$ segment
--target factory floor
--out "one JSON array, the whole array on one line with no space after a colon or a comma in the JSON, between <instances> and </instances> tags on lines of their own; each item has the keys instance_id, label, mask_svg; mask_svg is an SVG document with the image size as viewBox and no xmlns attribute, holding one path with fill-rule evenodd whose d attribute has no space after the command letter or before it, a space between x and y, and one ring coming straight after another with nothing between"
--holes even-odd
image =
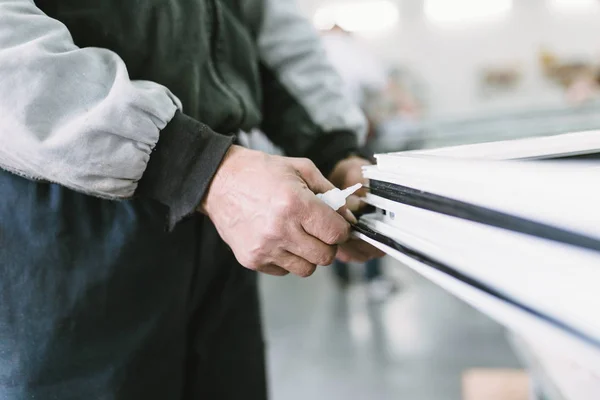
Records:
<instances>
[{"instance_id":1,"label":"factory floor","mask_svg":"<svg viewBox=\"0 0 600 400\"><path fill-rule=\"evenodd\" d=\"M469 306L438 288L392 259L386 259L384 263L387 272L397 279L401 287L397 294L384 303L369 302L364 284L357 284L344 291L336 286L328 268L322 268L310 279L262 277L261 282L270 379L271 400L386 400L390 399L415 400L463 400L470 396L464 394L463 382L483 371L484 375L491 371L493 376L513 373L520 365L505 338L503 328Z\"/></svg>"}]
</instances>

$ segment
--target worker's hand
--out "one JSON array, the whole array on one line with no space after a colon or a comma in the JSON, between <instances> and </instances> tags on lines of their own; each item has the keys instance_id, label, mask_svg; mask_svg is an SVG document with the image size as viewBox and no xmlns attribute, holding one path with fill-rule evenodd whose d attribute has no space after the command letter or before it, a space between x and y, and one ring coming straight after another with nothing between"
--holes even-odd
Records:
<instances>
[{"instance_id":1,"label":"worker's hand","mask_svg":"<svg viewBox=\"0 0 600 400\"><path fill-rule=\"evenodd\" d=\"M355 156L351 156L337 163L329 176L329 180L337 187L343 189L351 186L357 183L368 184L368 180L363 177L362 172L362 166L372 165L368 160ZM365 204L360 201L360 197L364 197L366 194L366 189L361 189L347 199L347 207L352 211L357 211Z\"/></svg>"},{"instance_id":2,"label":"worker's hand","mask_svg":"<svg viewBox=\"0 0 600 400\"><path fill-rule=\"evenodd\" d=\"M359 157L351 156L339 162L334 168L329 177L331 182L338 187L343 189L358 183L368 184L368 181L363 177L362 170L363 166L372 165L369 161ZM338 246L337 258L341 261L346 262L355 261L364 262L370 259L382 257L384 253L367 243L359 239L351 238L349 241ZM357 211L365 204L359 199L366 195L366 190L362 189L347 199L347 207L352 211Z\"/></svg>"},{"instance_id":3,"label":"worker's hand","mask_svg":"<svg viewBox=\"0 0 600 400\"><path fill-rule=\"evenodd\" d=\"M317 265L330 265L334 260L338 244L347 242L350 234L350 225L345 219L316 197L314 193L324 193L334 187L309 160L274 156L233 145L217 171L200 209L211 218L224 241L230 246L239 262L247 268L274 275L285 275L290 272L303 277L311 276Z\"/></svg>"}]
</instances>

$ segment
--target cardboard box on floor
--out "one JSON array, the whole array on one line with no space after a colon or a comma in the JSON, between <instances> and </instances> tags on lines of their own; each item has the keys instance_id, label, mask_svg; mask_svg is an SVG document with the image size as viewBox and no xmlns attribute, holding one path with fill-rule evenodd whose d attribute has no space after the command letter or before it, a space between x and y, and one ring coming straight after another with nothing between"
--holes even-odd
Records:
<instances>
[{"instance_id":1,"label":"cardboard box on floor","mask_svg":"<svg viewBox=\"0 0 600 400\"><path fill-rule=\"evenodd\" d=\"M522 370L500 369L473 369L464 373L462 378L463 396L463 400L529 400L530 390L530 382L528 374Z\"/></svg>"}]
</instances>

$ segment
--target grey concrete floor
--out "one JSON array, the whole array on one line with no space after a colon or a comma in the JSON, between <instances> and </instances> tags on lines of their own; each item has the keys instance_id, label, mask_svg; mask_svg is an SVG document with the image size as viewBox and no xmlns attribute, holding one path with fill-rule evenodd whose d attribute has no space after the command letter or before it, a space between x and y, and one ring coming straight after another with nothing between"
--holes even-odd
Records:
<instances>
[{"instance_id":1,"label":"grey concrete floor","mask_svg":"<svg viewBox=\"0 0 600 400\"><path fill-rule=\"evenodd\" d=\"M414 400L461 400L461 373L472 368L518 368L519 364L504 336L504 330L498 324L451 295L443 291L392 259L385 259L386 271L399 280L402 289L384 304L374 304L369 301L363 284L357 284L344 291L336 286L327 267L322 268L310 279L262 277L261 287L267 344L271 395L271 400L336 400L391 399Z\"/></svg>"}]
</instances>

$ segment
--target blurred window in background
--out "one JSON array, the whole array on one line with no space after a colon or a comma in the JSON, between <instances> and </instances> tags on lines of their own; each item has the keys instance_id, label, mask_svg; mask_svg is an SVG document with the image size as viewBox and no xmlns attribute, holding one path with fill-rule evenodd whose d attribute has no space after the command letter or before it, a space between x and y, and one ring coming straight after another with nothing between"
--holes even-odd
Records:
<instances>
[{"instance_id":1,"label":"blurred window in background","mask_svg":"<svg viewBox=\"0 0 600 400\"><path fill-rule=\"evenodd\" d=\"M318 29L329 31L335 24L349 35L342 38L325 37L328 42L348 42L328 47L328 53L355 52L355 56L331 57L346 82L351 82L357 73L367 75L372 62L382 64L386 71L402 71L399 85L392 82L395 78L387 76L384 90L369 90L367 85L349 84L349 91L363 106L373 124L378 126L377 142L384 137L400 138L411 121L416 121L422 133L421 145L428 148L469 143L475 143L600 129L600 0L394 0L384 1L300 0L301 4L312 17ZM390 142L377 148L381 151L403 149ZM356 50L341 50L346 44Z\"/></svg>"},{"instance_id":2,"label":"blurred window in background","mask_svg":"<svg viewBox=\"0 0 600 400\"><path fill-rule=\"evenodd\" d=\"M377 0L375 1L370 1L335 3L325 5L320 7L316 12L313 19L315 26L321 30L328 30L333 29L335 25L347 32L371 32L384 31L393 27L397 24L399 17L398 9L393 2L386 0Z\"/></svg>"},{"instance_id":3,"label":"blurred window in background","mask_svg":"<svg viewBox=\"0 0 600 400\"><path fill-rule=\"evenodd\" d=\"M513 0L425 0L425 13L427 17L431 22L439 24L462 24L470 22L478 22L491 20L506 16L512 10Z\"/></svg>"},{"instance_id":4,"label":"blurred window in background","mask_svg":"<svg viewBox=\"0 0 600 400\"><path fill-rule=\"evenodd\" d=\"M553 9L560 12L587 12L591 10L597 9L600 7L600 3L596 0L550 0L552 5Z\"/></svg>"}]
</instances>

